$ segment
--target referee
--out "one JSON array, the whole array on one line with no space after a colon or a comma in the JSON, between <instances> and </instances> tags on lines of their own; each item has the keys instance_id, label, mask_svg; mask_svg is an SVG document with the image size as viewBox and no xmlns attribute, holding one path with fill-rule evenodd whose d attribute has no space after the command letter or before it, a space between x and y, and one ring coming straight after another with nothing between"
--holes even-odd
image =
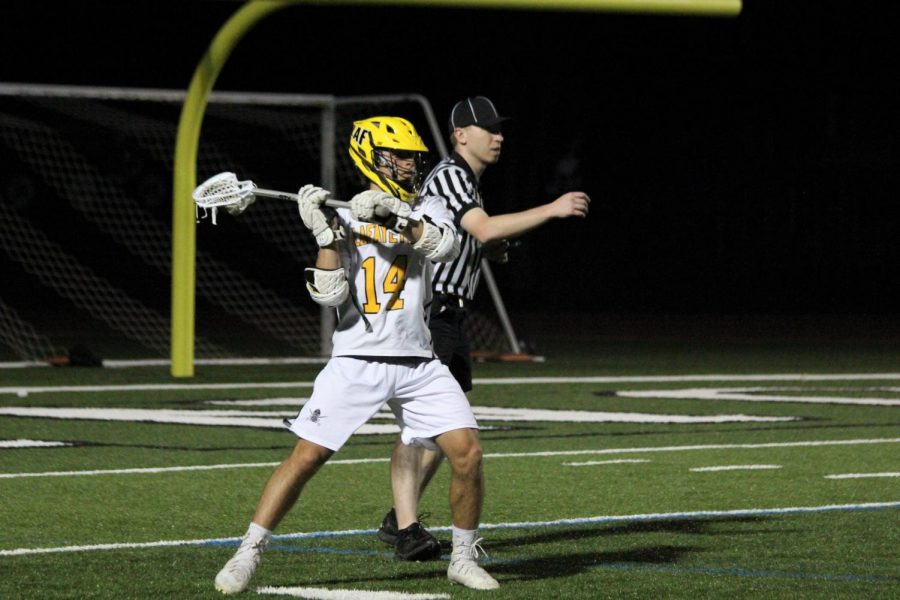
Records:
<instances>
[{"instance_id":1,"label":"referee","mask_svg":"<svg viewBox=\"0 0 900 600\"><path fill-rule=\"evenodd\" d=\"M434 296L430 316L430 327L434 350L441 362L447 365L465 392L472 390L472 365L467 327L467 307L473 300L480 280L482 257L505 263L509 239L517 237L555 218L587 217L590 199L583 191L568 192L551 202L518 212L491 216L485 210L480 188L480 179L487 167L499 161L504 140L501 124L508 118L500 116L494 104L485 96L475 96L456 102L448 119L452 153L435 166L423 183L420 195L440 197L452 214L460 236L461 252L454 262L436 264L433 282ZM417 506L422 493L440 464L441 454L418 446L408 446L398 443L393 450L391 464L392 484L396 504L398 496ZM388 543L396 536L396 521L393 508L384 518L377 536ZM417 560L430 557L418 555L408 559Z\"/></svg>"}]
</instances>

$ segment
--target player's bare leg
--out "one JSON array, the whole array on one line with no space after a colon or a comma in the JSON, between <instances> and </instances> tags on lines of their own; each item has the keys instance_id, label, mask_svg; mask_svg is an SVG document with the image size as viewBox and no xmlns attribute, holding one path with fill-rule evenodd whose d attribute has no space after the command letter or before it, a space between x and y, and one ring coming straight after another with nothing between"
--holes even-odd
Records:
<instances>
[{"instance_id":1,"label":"player's bare leg","mask_svg":"<svg viewBox=\"0 0 900 600\"><path fill-rule=\"evenodd\" d=\"M420 480L417 492L417 499L419 502L427 486L437 471L444 458L443 452L439 449L433 450L427 449L423 449L419 467L420 471Z\"/></svg>"},{"instance_id":2,"label":"player's bare leg","mask_svg":"<svg viewBox=\"0 0 900 600\"><path fill-rule=\"evenodd\" d=\"M270 477L262 493L254 514L253 522L272 531L295 503L305 485L335 452L303 439L298 439L292 452L275 470Z\"/></svg>"},{"instance_id":3,"label":"player's bare leg","mask_svg":"<svg viewBox=\"0 0 900 600\"><path fill-rule=\"evenodd\" d=\"M444 550L450 551L450 542L440 542L418 522L418 507L421 496L443 459L443 454L438 450L430 450L418 445L412 446L404 445L399 439L392 452L391 465L391 481L394 498L394 506L385 517L377 533L379 539L394 546L395 557L401 560L430 560L439 558Z\"/></svg>"},{"instance_id":4,"label":"player's bare leg","mask_svg":"<svg viewBox=\"0 0 900 600\"><path fill-rule=\"evenodd\" d=\"M480 520L484 490L484 481L482 465L482 451L478 438L478 431L474 429L456 429L438 436L435 441L447 457L452 470L450 489L450 503L454 526L463 529L476 529Z\"/></svg>"},{"instance_id":5,"label":"player's bare leg","mask_svg":"<svg viewBox=\"0 0 900 600\"><path fill-rule=\"evenodd\" d=\"M496 589L500 584L477 564L480 538L476 537L483 504L484 492L484 480L482 460L482 451L476 429L458 429L443 434L434 439L446 456L452 468L450 491L450 502L453 525L453 549L447 577L452 581L476 589Z\"/></svg>"},{"instance_id":6,"label":"player's bare leg","mask_svg":"<svg viewBox=\"0 0 900 600\"><path fill-rule=\"evenodd\" d=\"M391 478L398 529L404 529L418 520L417 511L422 494L443 460L443 453L415 445L405 445L398 439L393 450L391 460Z\"/></svg>"},{"instance_id":7,"label":"player's bare leg","mask_svg":"<svg viewBox=\"0 0 900 600\"><path fill-rule=\"evenodd\" d=\"M272 531L296 502L305 485L325 462L333 455L333 451L310 442L299 439L292 452L275 470L270 477L261 495L251 524L238 550L217 575L215 581L216 589L226 594L238 593L246 589L260 561L261 555L267 544Z\"/></svg>"}]
</instances>

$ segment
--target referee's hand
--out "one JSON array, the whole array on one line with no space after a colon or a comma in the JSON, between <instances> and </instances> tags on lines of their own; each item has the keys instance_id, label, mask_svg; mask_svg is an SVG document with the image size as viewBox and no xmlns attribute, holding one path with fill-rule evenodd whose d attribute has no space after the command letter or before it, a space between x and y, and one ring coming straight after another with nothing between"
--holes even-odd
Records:
<instances>
[{"instance_id":1,"label":"referee's hand","mask_svg":"<svg viewBox=\"0 0 900 600\"><path fill-rule=\"evenodd\" d=\"M578 217L585 218L589 211L589 207L591 200L589 196L583 192L578 191L565 193L550 204L554 218Z\"/></svg>"},{"instance_id":2,"label":"referee's hand","mask_svg":"<svg viewBox=\"0 0 900 600\"><path fill-rule=\"evenodd\" d=\"M501 239L484 244L483 249L483 256L489 260L503 265L509 261L508 252L510 245L509 241L505 239Z\"/></svg>"}]
</instances>

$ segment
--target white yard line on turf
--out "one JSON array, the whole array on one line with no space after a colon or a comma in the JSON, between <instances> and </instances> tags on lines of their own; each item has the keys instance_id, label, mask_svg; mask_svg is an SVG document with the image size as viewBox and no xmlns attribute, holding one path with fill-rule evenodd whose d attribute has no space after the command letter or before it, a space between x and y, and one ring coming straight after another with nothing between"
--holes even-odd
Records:
<instances>
[{"instance_id":1,"label":"white yard line on turf","mask_svg":"<svg viewBox=\"0 0 900 600\"><path fill-rule=\"evenodd\" d=\"M328 361L328 357L281 357L279 358L233 358L211 359L195 359L194 364L201 366L208 365L231 366L280 365L303 364L323 364ZM169 366L172 362L167 359L156 359L112 360L104 359L102 363L104 368L123 368ZM15 361L13 362L0 362L0 369L47 367L51 366L48 362L34 361Z\"/></svg>"},{"instance_id":2,"label":"white yard line on turf","mask_svg":"<svg viewBox=\"0 0 900 600\"><path fill-rule=\"evenodd\" d=\"M706 400L719 401L764 402L809 403L820 404L866 405L885 406L900 406L900 399L832 396L801 396L785 394L779 395L772 394L768 388L690 388L675 390L664 390L616 391L615 396L630 398ZM891 391L891 387L884 390Z\"/></svg>"},{"instance_id":3,"label":"white yard line on turf","mask_svg":"<svg viewBox=\"0 0 900 600\"><path fill-rule=\"evenodd\" d=\"M596 525L600 524L714 518L736 518L754 516L783 516L829 512L878 510L900 508L900 501L879 502L833 505L715 510L599 516L541 521L516 522L479 525L479 530L502 529L532 529L561 526ZM237 537L185 540L169 540L133 543L117 543L0 550L0 556L19 556L40 554L110 550L157 548L161 547L235 544L243 538ZM374 533L375 529L355 529L279 534L273 535L272 540L303 539L316 539L370 535ZM429 527L432 532L448 532L450 527Z\"/></svg>"},{"instance_id":4,"label":"white yard line on turf","mask_svg":"<svg viewBox=\"0 0 900 600\"><path fill-rule=\"evenodd\" d=\"M73 444L59 441L48 441L24 439L17 439L15 440L0 440L0 449L52 447L59 447L70 446Z\"/></svg>"},{"instance_id":5,"label":"white yard line on turf","mask_svg":"<svg viewBox=\"0 0 900 600\"><path fill-rule=\"evenodd\" d=\"M36 393L89 393L119 391L179 391L204 390L268 389L312 388L313 381L298 381L294 382L268 382L246 383L214 383L196 384L182 383L148 384L91 385L39 386L14 386L0 387L0 394L15 394L21 397Z\"/></svg>"},{"instance_id":6,"label":"white yard line on turf","mask_svg":"<svg viewBox=\"0 0 900 600\"><path fill-rule=\"evenodd\" d=\"M212 470L273 467L281 462L265 462L263 463L248 463L186 466L150 468L136 468L76 471L63 471L24 473L0 473L0 479L44 477L83 476L104 475L120 475L169 473ZM341 465L389 462L390 458L372 458L370 459L340 459L328 461L327 465Z\"/></svg>"},{"instance_id":7,"label":"white yard line on turf","mask_svg":"<svg viewBox=\"0 0 900 600\"><path fill-rule=\"evenodd\" d=\"M900 443L900 438L876 438L874 439L827 440L746 444L720 444L648 447L613 448L592 450L550 451L522 453L486 453L484 458L512 458L599 455L614 454L694 451L703 450L809 447L881 444ZM22 473L0 473L0 479L36 477L161 473L221 469L271 467L280 463L242 463L151 468L138 468L80 471L69 471ZM328 461L325 465L342 465L389 462L389 458L370 458L368 459L337 459Z\"/></svg>"},{"instance_id":8,"label":"white yard line on turf","mask_svg":"<svg viewBox=\"0 0 900 600\"><path fill-rule=\"evenodd\" d=\"M564 466L576 467L621 464L628 464L647 463L651 461L645 459L619 459L615 460L598 461L576 462L565 462L561 464Z\"/></svg>"},{"instance_id":9,"label":"white yard line on turf","mask_svg":"<svg viewBox=\"0 0 900 600\"><path fill-rule=\"evenodd\" d=\"M557 377L497 378L473 379L474 385L507 385L593 383L645 383L668 382L765 381L833 381L856 380L900 380L900 373L856 373L834 374L800 374L688 375L627 376ZM0 387L0 394L19 394L65 392L142 391L176 390L243 389L294 388L311 388L313 381L296 381L292 382L222 383L193 384L189 383L173 384L139 384L68 386L8 386Z\"/></svg>"},{"instance_id":10,"label":"white yard line on turf","mask_svg":"<svg viewBox=\"0 0 900 600\"><path fill-rule=\"evenodd\" d=\"M783 422L801 420L797 417L781 417L737 414L697 415L596 411L516 408L473 406L472 410L479 421L502 421L513 422L522 421L596 423L722 423L745 422ZM0 408L0 415L4 409Z\"/></svg>"},{"instance_id":11,"label":"white yard line on turf","mask_svg":"<svg viewBox=\"0 0 900 600\"><path fill-rule=\"evenodd\" d=\"M827 475L823 478L830 479L847 479L870 478L893 478L900 477L900 472L881 472L879 473L859 473L837 474Z\"/></svg>"},{"instance_id":12,"label":"white yard line on turf","mask_svg":"<svg viewBox=\"0 0 900 600\"><path fill-rule=\"evenodd\" d=\"M691 381L704 382L727 381L832 381L855 380L887 380L900 379L900 373L856 373L834 374L811 374L795 373L793 374L746 374L742 375L730 374L686 375L628 376L549 377L507 378L473 379L473 385L509 385L532 384L593 383L644 383L667 382L686 382Z\"/></svg>"},{"instance_id":13,"label":"white yard line on turf","mask_svg":"<svg viewBox=\"0 0 900 600\"><path fill-rule=\"evenodd\" d=\"M167 423L230 427L245 427L284 430L283 418L296 416L296 412L281 414L268 411L224 410L141 409L123 408L72 408L50 407L22 407L0 406L0 416L11 416L31 418L45 418L71 420L90 420L103 421ZM394 434L399 432L399 427L393 423L385 424L370 422L361 426L355 433L362 435Z\"/></svg>"},{"instance_id":14,"label":"white yard line on turf","mask_svg":"<svg viewBox=\"0 0 900 600\"><path fill-rule=\"evenodd\" d=\"M323 588L299 587L259 587L255 591L260 594L288 596L310 600L442 600L452 598L449 594L407 593L392 591L377 591L346 589L339 589L331 590Z\"/></svg>"},{"instance_id":15,"label":"white yard line on turf","mask_svg":"<svg viewBox=\"0 0 900 600\"><path fill-rule=\"evenodd\" d=\"M208 410L150 408L110 408L11 406L0 406L0 416L73 420L79 419L88 420L188 424L197 425L283 429L283 417L296 416L298 408L284 415L270 411L234 410ZM735 414L724 414L695 416L691 415L535 409L514 409L498 407L477 406L471 408L479 421L529 422L622 423L679 423L683 424L712 423L784 422L800 420L796 417L781 417ZM376 423L369 421L355 432L359 435L374 435L399 433L399 427L393 423ZM385 409L374 417L393 420L393 415ZM298 398L296 406L302 405L305 400Z\"/></svg>"},{"instance_id":16,"label":"white yard line on turf","mask_svg":"<svg viewBox=\"0 0 900 600\"><path fill-rule=\"evenodd\" d=\"M761 464L753 464L749 465L732 465L714 466L693 468L689 469L692 472L714 472L740 470L763 470L782 469L781 465Z\"/></svg>"},{"instance_id":17,"label":"white yard line on turf","mask_svg":"<svg viewBox=\"0 0 900 600\"><path fill-rule=\"evenodd\" d=\"M649 447L615 448L592 450L552 451L521 453L485 454L485 457L510 458L515 457L592 455L658 452L671 452L701 450L777 448L853 445L879 444L886 443L900 443L900 438L876 438L872 439L824 440L789 442L779 442L748 444L718 444L696 445Z\"/></svg>"},{"instance_id":18,"label":"white yard line on turf","mask_svg":"<svg viewBox=\"0 0 900 600\"><path fill-rule=\"evenodd\" d=\"M855 511L900 508L900 501L850 504L773 508L760 508L660 513L639 514L616 516L603 516L553 520L554 521L489 524L480 524L478 529L511 529L562 526L648 521L682 520L700 518L767 516L801 514L844 511ZM451 528L429 527L429 531L440 532Z\"/></svg>"}]
</instances>

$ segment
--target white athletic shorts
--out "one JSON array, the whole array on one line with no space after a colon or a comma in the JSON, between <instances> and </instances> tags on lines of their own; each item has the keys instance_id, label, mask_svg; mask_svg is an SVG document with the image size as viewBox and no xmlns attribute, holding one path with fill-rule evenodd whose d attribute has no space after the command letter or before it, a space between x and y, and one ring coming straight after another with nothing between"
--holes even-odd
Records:
<instances>
[{"instance_id":1,"label":"white athletic shorts","mask_svg":"<svg viewBox=\"0 0 900 600\"><path fill-rule=\"evenodd\" d=\"M388 401L401 429L401 440L408 445L421 445L431 449L436 448L432 438L448 431L463 428L479 428L465 394L447 367L436 359L403 359L381 358L369 360L349 357L332 357L316 378L311 397L290 425L290 430L299 437L335 451L339 450L354 432L370 420Z\"/></svg>"}]
</instances>

